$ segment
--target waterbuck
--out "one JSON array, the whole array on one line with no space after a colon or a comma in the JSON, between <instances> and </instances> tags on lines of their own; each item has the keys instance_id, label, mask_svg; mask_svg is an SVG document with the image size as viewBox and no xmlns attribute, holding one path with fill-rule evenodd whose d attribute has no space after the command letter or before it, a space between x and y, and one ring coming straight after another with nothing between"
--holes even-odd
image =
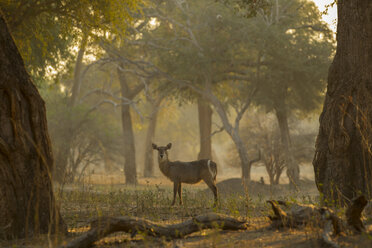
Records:
<instances>
[{"instance_id":1,"label":"waterbuck","mask_svg":"<svg viewBox=\"0 0 372 248\"><path fill-rule=\"evenodd\" d=\"M217 173L217 167L216 163L208 159L204 159L196 161L189 162L173 161L174 162L169 161L168 152L167 152L172 146L171 142L167 146L159 147L155 144L152 144L153 149L158 150L158 159L159 167L162 173L171 180L174 184L173 200L172 205L176 204L175 203L177 191L180 199L180 203L182 206L182 190L181 185L182 183L193 184L200 182L202 179L212 191L214 195L214 205L218 204L217 203L217 196L218 198L217 188L215 184Z\"/></svg>"}]
</instances>

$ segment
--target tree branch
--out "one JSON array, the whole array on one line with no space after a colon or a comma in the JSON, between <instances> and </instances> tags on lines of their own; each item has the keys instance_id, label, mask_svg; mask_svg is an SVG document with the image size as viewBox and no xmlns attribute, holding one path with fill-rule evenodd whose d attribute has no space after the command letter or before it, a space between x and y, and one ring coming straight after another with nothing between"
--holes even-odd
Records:
<instances>
[{"instance_id":1,"label":"tree branch","mask_svg":"<svg viewBox=\"0 0 372 248\"><path fill-rule=\"evenodd\" d=\"M251 93L246 99L242 108L237 112L237 116L235 120L235 127L238 128L239 126L240 121L242 118L245 112L249 107L252 101L252 99L258 90L258 86L256 86L252 91Z\"/></svg>"},{"instance_id":2,"label":"tree branch","mask_svg":"<svg viewBox=\"0 0 372 248\"><path fill-rule=\"evenodd\" d=\"M126 232L132 234L133 237L138 233L143 233L149 236L156 237L177 238L181 238L189 234L205 229L220 228L226 230L245 230L249 225L244 221L240 221L231 217L213 213L202 215L200 215L178 224L165 225L159 224L140 218L124 216L122 217L103 217L91 222L89 231L67 244L60 247L61 248L84 248L91 247L93 243L105 237L110 234L117 232Z\"/></svg>"},{"instance_id":3,"label":"tree branch","mask_svg":"<svg viewBox=\"0 0 372 248\"><path fill-rule=\"evenodd\" d=\"M257 146L258 154L257 158L254 159L249 161L249 165L253 165L252 164L257 162L261 160L261 151Z\"/></svg>"}]
</instances>

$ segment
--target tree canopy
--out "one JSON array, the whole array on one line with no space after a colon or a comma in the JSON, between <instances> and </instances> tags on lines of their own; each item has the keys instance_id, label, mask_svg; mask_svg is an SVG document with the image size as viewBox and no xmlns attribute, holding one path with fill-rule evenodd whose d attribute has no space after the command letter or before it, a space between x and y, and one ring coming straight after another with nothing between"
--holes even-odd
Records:
<instances>
[{"instance_id":1,"label":"tree canopy","mask_svg":"<svg viewBox=\"0 0 372 248\"><path fill-rule=\"evenodd\" d=\"M0 1L0 8L3 13L12 32L12 34L30 73L34 76L40 79L51 71L61 73L63 67L74 58L74 52L72 48L81 39L82 33L87 31L95 36L101 36L108 32L121 32L126 29L133 19L133 15L138 9L139 0L127 0L123 1L115 0L73 1L75 0L55 1L46 0L42 1L30 0L32 1L22 0L20 1Z\"/></svg>"}]
</instances>

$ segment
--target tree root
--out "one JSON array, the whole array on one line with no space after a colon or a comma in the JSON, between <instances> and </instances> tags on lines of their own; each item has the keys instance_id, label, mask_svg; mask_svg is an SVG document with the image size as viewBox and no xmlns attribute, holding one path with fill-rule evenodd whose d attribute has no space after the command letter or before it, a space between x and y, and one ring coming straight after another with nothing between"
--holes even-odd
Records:
<instances>
[{"instance_id":1,"label":"tree root","mask_svg":"<svg viewBox=\"0 0 372 248\"><path fill-rule=\"evenodd\" d=\"M309 225L323 227L323 232L320 239L326 244L332 247L340 247L336 242L332 240L332 236L336 236L342 233L360 233L366 230L361 218L363 210L368 203L365 197L362 195L352 200L351 205L347 208L345 216L347 218L344 220L339 217L330 209L324 207L322 208L318 208L313 205L293 204L287 211L283 211L280 207L280 205L285 205L280 202L271 200L266 202L271 204L275 216L268 216L272 221L272 226L277 228L284 227L297 227L305 225Z\"/></svg>"},{"instance_id":2,"label":"tree root","mask_svg":"<svg viewBox=\"0 0 372 248\"><path fill-rule=\"evenodd\" d=\"M83 248L90 247L95 242L115 232L123 232L130 233L133 237L138 233L143 233L149 236L156 237L163 237L171 239L176 238L181 238L189 234L205 229L220 228L224 230L243 230L248 227L247 223L227 216L213 213L202 215L200 215L178 224L165 225L159 224L141 218L122 216L124 217L102 217L90 223L90 230L74 240L67 244L59 247L62 248Z\"/></svg>"},{"instance_id":3,"label":"tree root","mask_svg":"<svg viewBox=\"0 0 372 248\"><path fill-rule=\"evenodd\" d=\"M352 231L359 233L363 231L365 231L365 227L363 223L361 218L362 213L368 202L366 198L362 195L354 199L353 200L351 205L347 210L345 214L346 216L347 224L355 230Z\"/></svg>"}]
</instances>

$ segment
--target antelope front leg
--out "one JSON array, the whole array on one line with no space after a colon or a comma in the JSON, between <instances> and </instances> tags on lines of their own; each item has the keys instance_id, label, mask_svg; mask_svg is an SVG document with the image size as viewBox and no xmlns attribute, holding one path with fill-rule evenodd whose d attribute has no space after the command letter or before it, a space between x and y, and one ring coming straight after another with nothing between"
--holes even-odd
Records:
<instances>
[{"instance_id":1,"label":"antelope front leg","mask_svg":"<svg viewBox=\"0 0 372 248\"><path fill-rule=\"evenodd\" d=\"M178 181L175 181L174 184L174 190L172 206L176 205L175 204L176 197L178 189L179 184Z\"/></svg>"},{"instance_id":2,"label":"antelope front leg","mask_svg":"<svg viewBox=\"0 0 372 248\"><path fill-rule=\"evenodd\" d=\"M182 188L181 183L179 183L178 188L178 193L180 200L180 205L182 205L183 204L182 199Z\"/></svg>"}]
</instances>

